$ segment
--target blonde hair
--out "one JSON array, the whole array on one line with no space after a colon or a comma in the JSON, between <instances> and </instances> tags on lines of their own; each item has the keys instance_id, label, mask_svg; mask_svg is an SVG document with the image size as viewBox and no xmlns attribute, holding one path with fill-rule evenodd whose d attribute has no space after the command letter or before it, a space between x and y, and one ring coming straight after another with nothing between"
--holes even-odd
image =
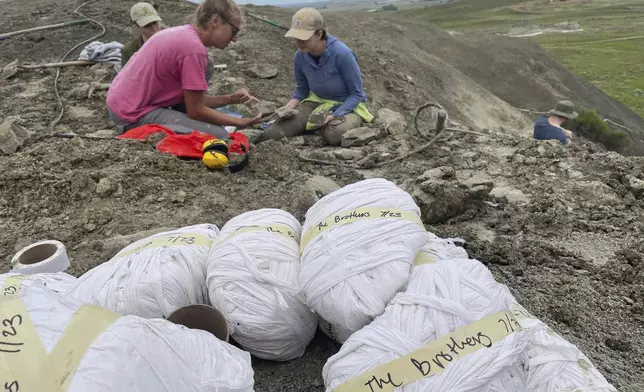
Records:
<instances>
[{"instance_id":1,"label":"blonde hair","mask_svg":"<svg viewBox=\"0 0 644 392\"><path fill-rule=\"evenodd\" d=\"M204 0L198 7L194 16L194 20L197 26L203 29L207 28L212 16L216 15L224 19L229 23L233 23L239 20L239 25L235 26L240 29L244 27L245 23L244 15L240 8L234 0Z\"/></svg>"}]
</instances>

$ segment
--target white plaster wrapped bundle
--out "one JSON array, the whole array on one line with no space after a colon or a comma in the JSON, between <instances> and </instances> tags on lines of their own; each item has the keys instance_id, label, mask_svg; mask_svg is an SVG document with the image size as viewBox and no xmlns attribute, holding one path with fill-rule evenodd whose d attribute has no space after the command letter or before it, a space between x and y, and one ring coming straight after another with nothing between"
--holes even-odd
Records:
<instances>
[{"instance_id":1,"label":"white plaster wrapped bundle","mask_svg":"<svg viewBox=\"0 0 644 392\"><path fill-rule=\"evenodd\" d=\"M615 387L611 385L584 354L574 345L566 340L528 312L511 297L514 303L513 310L520 325L527 332L528 340L526 365L527 371L527 379L526 392L557 392L574 391L578 392L617 391Z\"/></svg>"},{"instance_id":2,"label":"white plaster wrapped bundle","mask_svg":"<svg viewBox=\"0 0 644 392\"><path fill-rule=\"evenodd\" d=\"M10 387L9 391L32 391L109 392L117 390L139 392L181 391L186 392L252 392L254 383L250 355L204 331L191 329L160 319L146 319L135 316L121 316L73 298L59 295L38 284L23 288L15 295L0 298L0 319L8 320L0 329L8 333L2 338L4 351L0 355L4 362L0 369L0 379Z\"/></svg>"},{"instance_id":3,"label":"white plaster wrapped bundle","mask_svg":"<svg viewBox=\"0 0 644 392\"><path fill-rule=\"evenodd\" d=\"M81 276L67 294L87 302L124 315L135 315L147 318L166 317L178 308L192 304L209 304L206 285L206 260L213 241L217 239L220 230L213 224L199 224L153 235L128 246L107 262L96 267Z\"/></svg>"},{"instance_id":4,"label":"white plaster wrapped bundle","mask_svg":"<svg viewBox=\"0 0 644 392\"><path fill-rule=\"evenodd\" d=\"M301 240L302 266L300 282L307 304L319 314L322 330L335 340L342 343L354 332L366 325L383 312L386 305L407 284L413 261L421 248L427 241L427 236L420 218L420 211L411 196L389 181L382 179L369 179L348 185L323 197L308 210Z\"/></svg>"},{"instance_id":5,"label":"white plaster wrapped bundle","mask_svg":"<svg viewBox=\"0 0 644 392\"><path fill-rule=\"evenodd\" d=\"M73 287L77 280L77 278L64 272L59 272L55 273L41 273L26 275L15 273L8 273L0 275L0 295L10 295L16 292L21 286L28 287L37 282L43 285L49 289L59 294L63 294Z\"/></svg>"},{"instance_id":6,"label":"white plaster wrapped bundle","mask_svg":"<svg viewBox=\"0 0 644 392\"><path fill-rule=\"evenodd\" d=\"M433 261L457 259L468 259L469 257L466 250L456 245L455 242L464 242L464 240L457 238L441 238L430 232L427 232L428 242L423 246L422 251L418 254L421 256L426 255Z\"/></svg>"},{"instance_id":7,"label":"white plaster wrapped bundle","mask_svg":"<svg viewBox=\"0 0 644 392\"><path fill-rule=\"evenodd\" d=\"M525 391L525 375L522 365L527 340L525 332L519 329L510 309L511 299L502 286L497 283L484 265L474 259L455 259L432 262L431 257L424 260L428 263L414 267L407 290L397 295L387 307L384 313L370 324L354 334L344 343L339 352L328 360L323 369L323 375L327 391L341 392L384 391L424 392L484 391L511 392Z\"/></svg>"},{"instance_id":8,"label":"white plaster wrapped bundle","mask_svg":"<svg viewBox=\"0 0 644 392\"><path fill-rule=\"evenodd\" d=\"M212 305L224 314L234 339L247 351L260 358L283 361L294 359L303 355L317 328L317 315L305 305L298 282L300 267L299 240L301 233L301 225L290 213L277 209L262 209L244 213L232 219L223 226L219 240L212 248L208 257L207 284Z\"/></svg>"}]
</instances>

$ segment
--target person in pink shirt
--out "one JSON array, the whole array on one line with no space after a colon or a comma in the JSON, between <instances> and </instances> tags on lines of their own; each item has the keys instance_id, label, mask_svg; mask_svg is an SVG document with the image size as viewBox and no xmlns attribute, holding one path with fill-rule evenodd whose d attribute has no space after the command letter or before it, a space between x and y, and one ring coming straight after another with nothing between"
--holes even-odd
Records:
<instances>
[{"instance_id":1,"label":"person in pink shirt","mask_svg":"<svg viewBox=\"0 0 644 392\"><path fill-rule=\"evenodd\" d=\"M234 0L205 0L196 10L194 23L166 29L153 35L129 61L114 80L107 94L107 105L110 118L122 132L146 124L159 124L179 133L189 133L195 130L205 132L222 139L227 139L228 134L223 126L229 125L241 128L262 122L261 117L241 118L232 117L213 109L231 104L243 104L256 99L244 88L231 95L219 96L207 96L208 86L205 75L208 62L207 46L223 49L234 40L245 22L241 10Z\"/></svg>"}]
</instances>

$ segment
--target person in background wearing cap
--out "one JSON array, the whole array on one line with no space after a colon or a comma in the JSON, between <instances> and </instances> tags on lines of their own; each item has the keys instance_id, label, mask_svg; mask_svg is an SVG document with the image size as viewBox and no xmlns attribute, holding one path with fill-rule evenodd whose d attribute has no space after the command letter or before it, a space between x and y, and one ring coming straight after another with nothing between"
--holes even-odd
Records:
<instances>
[{"instance_id":1,"label":"person in background wearing cap","mask_svg":"<svg viewBox=\"0 0 644 392\"><path fill-rule=\"evenodd\" d=\"M162 29L160 25L162 21L156 10L156 5L152 5L144 2L136 3L131 9L130 14L131 20L136 24L139 30L139 36L126 43L124 47L121 51L121 65L123 68L129 60L142 46L150 37ZM214 73L214 65L209 57L206 72L206 79L209 83Z\"/></svg>"},{"instance_id":2,"label":"person in background wearing cap","mask_svg":"<svg viewBox=\"0 0 644 392\"><path fill-rule=\"evenodd\" d=\"M150 37L161 30L160 22L162 21L154 6L148 3L142 2L136 4L131 8L130 13L131 20L137 25L139 32L139 36L126 43L121 51L121 64L123 67L127 63L134 53L136 53Z\"/></svg>"},{"instance_id":3,"label":"person in background wearing cap","mask_svg":"<svg viewBox=\"0 0 644 392\"><path fill-rule=\"evenodd\" d=\"M207 47L225 48L238 34L244 23L243 13L234 0L204 0L195 11L195 23L165 29L153 35L148 40L115 78L107 93L107 105L110 118L122 132L146 124L158 124L179 133L190 133L195 130L207 133L224 140L230 139L224 126L246 127L263 122L262 117L238 118L233 117L212 109L232 104L243 104L256 99L250 95L246 89L241 89L231 95L219 96L207 96L208 85L205 76L208 60Z\"/></svg>"},{"instance_id":4,"label":"person in background wearing cap","mask_svg":"<svg viewBox=\"0 0 644 392\"><path fill-rule=\"evenodd\" d=\"M574 105L569 101L559 101L554 110L551 110L537 119L534 125L534 131L533 135L534 139L543 140L551 140L555 139L560 141L564 146L572 136L572 132L566 129L561 126L565 121L575 119L578 115L574 108Z\"/></svg>"},{"instance_id":5,"label":"person in background wearing cap","mask_svg":"<svg viewBox=\"0 0 644 392\"><path fill-rule=\"evenodd\" d=\"M352 129L360 127L363 121L371 122L373 117L365 105L366 100L361 73L356 56L350 48L338 39L327 33L326 25L321 14L313 8L303 8L296 12L292 19L292 25L285 37L295 38L297 50L294 59L294 68L296 87L291 99L285 106L277 111L289 112L283 109L297 109L296 113L289 117L276 120L262 135L262 140L296 136L307 131L319 130L322 137L329 145L340 145L343 134Z\"/></svg>"}]
</instances>

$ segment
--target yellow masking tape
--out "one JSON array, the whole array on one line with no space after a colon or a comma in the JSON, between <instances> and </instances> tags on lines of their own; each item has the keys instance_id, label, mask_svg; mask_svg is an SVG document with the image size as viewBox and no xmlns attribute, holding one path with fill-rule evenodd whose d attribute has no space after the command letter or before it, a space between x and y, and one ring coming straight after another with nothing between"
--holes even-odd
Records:
<instances>
[{"instance_id":1,"label":"yellow masking tape","mask_svg":"<svg viewBox=\"0 0 644 392\"><path fill-rule=\"evenodd\" d=\"M510 308L514 315L516 319L520 322L531 319L537 320L537 318L527 311L524 307L517 303L511 305ZM546 325L546 333L552 336L560 337L556 332Z\"/></svg>"},{"instance_id":2,"label":"yellow masking tape","mask_svg":"<svg viewBox=\"0 0 644 392\"><path fill-rule=\"evenodd\" d=\"M484 318L478 321L459 328L449 335L443 336L413 352L369 370L334 389L333 392L391 392L398 387L415 382L442 372L449 364L475 351L491 347L495 343L503 339L512 333L522 329L511 311L502 311Z\"/></svg>"},{"instance_id":3,"label":"yellow masking tape","mask_svg":"<svg viewBox=\"0 0 644 392\"><path fill-rule=\"evenodd\" d=\"M521 321L525 319L535 319L537 318L530 313L522 306L520 304L516 303L517 304L511 304L510 309L513 313L515 317L518 321Z\"/></svg>"},{"instance_id":4,"label":"yellow masking tape","mask_svg":"<svg viewBox=\"0 0 644 392\"><path fill-rule=\"evenodd\" d=\"M7 296L14 295L19 291L22 281L28 277L25 275L21 275L17 276L11 276L5 279L3 283L2 294L3 296Z\"/></svg>"},{"instance_id":5,"label":"yellow masking tape","mask_svg":"<svg viewBox=\"0 0 644 392\"><path fill-rule=\"evenodd\" d=\"M20 297L16 295L0 296L0 387L9 392L18 392L61 391L60 386L55 384L53 373L48 365L47 355L38 335L37 331Z\"/></svg>"},{"instance_id":6,"label":"yellow masking tape","mask_svg":"<svg viewBox=\"0 0 644 392\"><path fill-rule=\"evenodd\" d=\"M423 224L420 217L413 213L399 209L383 207L365 207L352 210L343 211L339 212L312 226L304 233L301 240L300 251L303 252L308 243L318 235L333 228L358 221L365 220L385 219L400 220L405 220L415 223L424 228Z\"/></svg>"},{"instance_id":7,"label":"yellow masking tape","mask_svg":"<svg viewBox=\"0 0 644 392\"><path fill-rule=\"evenodd\" d=\"M511 304L511 310L516 318L519 322L523 321L527 319L538 319L527 311L524 307L519 304ZM578 364L583 371L586 376L589 376L590 369L595 369L594 365L582 359L578 359ZM558 334L548 326L546 326L546 333L552 336L560 338L566 340Z\"/></svg>"},{"instance_id":8,"label":"yellow masking tape","mask_svg":"<svg viewBox=\"0 0 644 392\"><path fill-rule=\"evenodd\" d=\"M63 392L67 390L85 352L95 339L119 317L117 314L92 305L83 305L75 314L52 351L48 356L21 298L16 295L0 296L0 385L6 392L38 392L42 391Z\"/></svg>"},{"instance_id":9,"label":"yellow masking tape","mask_svg":"<svg viewBox=\"0 0 644 392\"><path fill-rule=\"evenodd\" d=\"M56 383L62 386L63 391L67 390L80 363L87 350L94 340L115 322L119 317L119 315L96 306L87 304L79 308L66 328L55 346L49 355L49 363L57 377Z\"/></svg>"},{"instance_id":10,"label":"yellow masking tape","mask_svg":"<svg viewBox=\"0 0 644 392\"><path fill-rule=\"evenodd\" d=\"M213 240L206 235L194 233L185 233L183 234L170 234L157 237L131 245L125 248L114 257L121 257L131 255L147 249L175 246L198 245L211 247Z\"/></svg>"},{"instance_id":11,"label":"yellow masking tape","mask_svg":"<svg viewBox=\"0 0 644 392\"><path fill-rule=\"evenodd\" d=\"M421 251L417 255L413 263L416 266L428 264L432 264L436 262L434 258L430 255L426 253Z\"/></svg>"},{"instance_id":12,"label":"yellow masking tape","mask_svg":"<svg viewBox=\"0 0 644 392\"><path fill-rule=\"evenodd\" d=\"M226 237L222 240L218 242L220 244L234 237L245 233L262 231L265 232L278 234L285 238L294 240L299 243L296 233L290 227L286 225L276 224L271 225L261 226L252 226L240 228Z\"/></svg>"}]
</instances>

